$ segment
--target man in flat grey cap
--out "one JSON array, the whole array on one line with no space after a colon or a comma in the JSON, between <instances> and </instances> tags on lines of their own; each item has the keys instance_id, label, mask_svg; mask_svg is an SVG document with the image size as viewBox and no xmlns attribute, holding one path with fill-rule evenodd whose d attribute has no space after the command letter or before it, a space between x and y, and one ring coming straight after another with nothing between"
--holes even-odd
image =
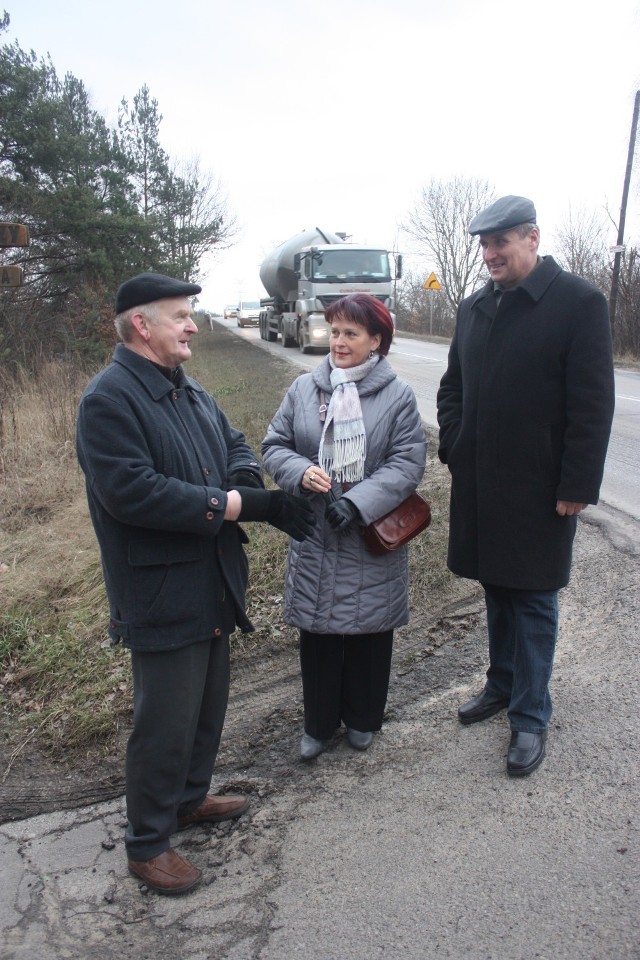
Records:
<instances>
[{"instance_id":1,"label":"man in flat grey cap","mask_svg":"<svg viewBox=\"0 0 640 960\"><path fill-rule=\"evenodd\" d=\"M239 817L248 808L248 797L208 794L225 715L229 688L229 637L238 625L243 632L253 630L245 611L247 563L242 546L248 541L237 521L266 521L301 541L313 530L313 513L304 499L264 489L260 465L241 432L233 428L212 397L181 366L191 355L190 340L197 331L189 298L202 291L198 285L147 272L124 282L117 292L115 326L120 338L111 363L88 384L80 403L77 426L77 455L85 476L90 513L100 548L110 611L109 636L131 650L134 692L133 727L126 756L127 827L125 841L130 872L163 895L185 893L200 881L201 871L170 847L170 837L177 829Z\"/></svg>"},{"instance_id":2,"label":"man in flat grey cap","mask_svg":"<svg viewBox=\"0 0 640 960\"><path fill-rule=\"evenodd\" d=\"M602 293L584 280L561 269L550 256L538 257L539 234L533 202L523 197L505 196L474 217L468 230L478 238L491 280L460 304L446 371L438 391L439 457L448 466L452 477L448 566L457 575L479 580L485 591L490 661L484 689L457 710L463 725L482 721L507 708L511 730L506 772L515 777L530 774L543 760L552 705L549 691L558 627L558 590L568 583L578 514L589 504L597 504L614 408L613 362L607 304Z\"/></svg>"}]
</instances>

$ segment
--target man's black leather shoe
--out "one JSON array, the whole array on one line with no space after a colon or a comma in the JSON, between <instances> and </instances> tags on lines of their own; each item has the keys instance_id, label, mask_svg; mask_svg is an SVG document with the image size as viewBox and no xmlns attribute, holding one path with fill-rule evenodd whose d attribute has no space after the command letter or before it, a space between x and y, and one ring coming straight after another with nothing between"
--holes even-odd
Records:
<instances>
[{"instance_id":1,"label":"man's black leather shoe","mask_svg":"<svg viewBox=\"0 0 640 960\"><path fill-rule=\"evenodd\" d=\"M485 689L458 709L458 717L461 723L467 725L485 720L509 706L509 699L489 692Z\"/></svg>"},{"instance_id":2,"label":"man's black leather shoe","mask_svg":"<svg viewBox=\"0 0 640 960\"><path fill-rule=\"evenodd\" d=\"M530 774L542 763L545 755L545 743L547 735L546 731L539 733L513 731L507 757L507 773L512 776L522 776Z\"/></svg>"}]
</instances>

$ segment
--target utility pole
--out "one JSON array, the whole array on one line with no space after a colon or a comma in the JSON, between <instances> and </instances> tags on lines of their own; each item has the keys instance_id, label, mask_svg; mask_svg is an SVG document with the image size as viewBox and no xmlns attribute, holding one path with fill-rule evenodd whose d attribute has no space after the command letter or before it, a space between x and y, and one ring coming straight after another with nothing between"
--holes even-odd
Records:
<instances>
[{"instance_id":1,"label":"utility pole","mask_svg":"<svg viewBox=\"0 0 640 960\"><path fill-rule=\"evenodd\" d=\"M624 235L626 212L636 140L640 102L640 91L636 91L626 170L623 191L620 214L617 244L615 248L611 288L609 303L610 320L612 335L615 331L615 318L619 287L619 279L621 259L624 252Z\"/></svg>"}]
</instances>

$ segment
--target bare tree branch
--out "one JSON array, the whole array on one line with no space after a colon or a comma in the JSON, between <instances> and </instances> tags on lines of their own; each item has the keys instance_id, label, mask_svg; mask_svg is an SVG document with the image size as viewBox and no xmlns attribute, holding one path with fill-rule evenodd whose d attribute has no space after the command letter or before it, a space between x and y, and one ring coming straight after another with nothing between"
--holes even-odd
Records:
<instances>
[{"instance_id":1,"label":"bare tree branch","mask_svg":"<svg viewBox=\"0 0 640 960\"><path fill-rule=\"evenodd\" d=\"M437 270L446 296L452 308L456 311L461 300L480 284L483 268L482 258L477 240L469 235L468 226L471 219L494 199L494 192L487 181L458 177L446 181L432 180L422 190L419 198L401 229L417 243L420 252L428 254Z\"/></svg>"}]
</instances>

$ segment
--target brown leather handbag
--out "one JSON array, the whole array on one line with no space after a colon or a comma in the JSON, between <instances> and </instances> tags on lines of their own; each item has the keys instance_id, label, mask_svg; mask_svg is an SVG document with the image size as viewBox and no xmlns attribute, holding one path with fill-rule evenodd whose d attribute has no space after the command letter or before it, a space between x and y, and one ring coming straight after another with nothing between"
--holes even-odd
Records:
<instances>
[{"instance_id":1,"label":"brown leather handbag","mask_svg":"<svg viewBox=\"0 0 640 960\"><path fill-rule=\"evenodd\" d=\"M431 519L431 513L429 504L419 493L413 492L409 497L386 515L373 522L363 529L363 535L368 549L375 554L382 554L399 549L429 526Z\"/></svg>"}]
</instances>

